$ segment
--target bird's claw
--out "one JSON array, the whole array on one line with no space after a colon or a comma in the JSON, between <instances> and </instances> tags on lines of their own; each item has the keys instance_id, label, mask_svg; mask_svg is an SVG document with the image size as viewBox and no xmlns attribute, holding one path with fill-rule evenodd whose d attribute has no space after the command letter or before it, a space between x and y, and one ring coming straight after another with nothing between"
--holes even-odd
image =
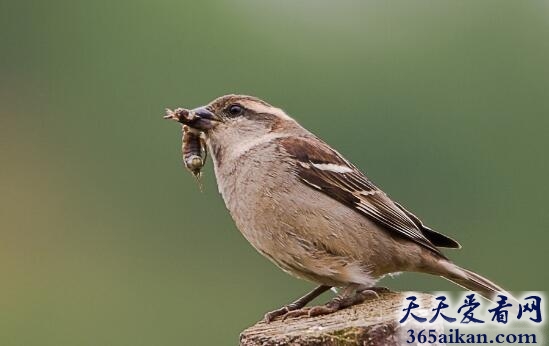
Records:
<instances>
[{"instance_id":1,"label":"bird's claw","mask_svg":"<svg viewBox=\"0 0 549 346\"><path fill-rule=\"evenodd\" d=\"M311 307L307 307L287 312L282 318L282 322L289 318L296 318L304 316L310 317L314 317L333 313L341 309L342 307L336 304L326 303L328 304L317 306Z\"/></svg>"},{"instance_id":2,"label":"bird's claw","mask_svg":"<svg viewBox=\"0 0 549 346\"><path fill-rule=\"evenodd\" d=\"M309 316L309 311L312 309L309 307L304 307L304 308L293 310L288 312L282 316L282 321L284 321L288 318L295 318L303 316Z\"/></svg>"},{"instance_id":3,"label":"bird's claw","mask_svg":"<svg viewBox=\"0 0 549 346\"><path fill-rule=\"evenodd\" d=\"M380 298L378 292L374 290L368 289L358 292L362 297L364 301L374 299L378 299Z\"/></svg>"},{"instance_id":4,"label":"bird's claw","mask_svg":"<svg viewBox=\"0 0 549 346\"><path fill-rule=\"evenodd\" d=\"M304 316L309 314L309 310L313 309L309 307L297 308L293 307L290 305L279 308L279 309L266 313L264 317L264 322L269 323L279 317L282 317L281 321L285 321L288 318Z\"/></svg>"},{"instance_id":5,"label":"bird's claw","mask_svg":"<svg viewBox=\"0 0 549 346\"><path fill-rule=\"evenodd\" d=\"M269 312L264 315L264 321L265 323L269 323L278 317L283 316L289 312L290 311L287 306L285 306L273 311L271 311Z\"/></svg>"},{"instance_id":6,"label":"bird's claw","mask_svg":"<svg viewBox=\"0 0 549 346\"><path fill-rule=\"evenodd\" d=\"M380 293L389 291L388 289L381 287L375 287L363 290L350 297L336 297L329 302L323 305L311 307L306 307L286 312L288 313L283 314L282 320L284 321L288 318L305 316L312 317L330 314L350 306L361 303L367 300L379 298L378 292Z\"/></svg>"}]
</instances>

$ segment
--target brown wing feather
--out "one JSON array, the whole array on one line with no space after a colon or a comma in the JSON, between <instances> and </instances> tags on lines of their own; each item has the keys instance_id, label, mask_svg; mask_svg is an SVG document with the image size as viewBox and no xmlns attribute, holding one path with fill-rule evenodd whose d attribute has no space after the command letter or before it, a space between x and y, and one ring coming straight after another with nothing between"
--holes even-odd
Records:
<instances>
[{"instance_id":1,"label":"brown wing feather","mask_svg":"<svg viewBox=\"0 0 549 346\"><path fill-rule=\"evenodd\" d=\"M400 203L394 202L408 217L410 217L422 232L436 247L454 248L458 249L462 247L457 241L426 226L422 222L419 218L399 204Z\"/></svg>"},{"instance_id":2,"label":"brown wing feather","mask_svg":"<svg viewBox=\"0 0 549 346\"><path fill-rule=\"evenodd\" d=\"M378 188L361 172L338 153L332 149L328 145L313 137L289 137L279 139L280 146L287 152L299 161L295 168L296 173L305 184L320 191L353 209L377 223L387 230L398 236L411 240L431 250L440 256L445 257L428 236L433 233L423 234L426 229L441 237L432 237L436 243L440 243L450 247L456 247L449 241L456 242L423 226L419 219L391 200L383 191ZM332 164L345 168L343 173L320 168L319 164Z\"/></svg>"}]
</instances>

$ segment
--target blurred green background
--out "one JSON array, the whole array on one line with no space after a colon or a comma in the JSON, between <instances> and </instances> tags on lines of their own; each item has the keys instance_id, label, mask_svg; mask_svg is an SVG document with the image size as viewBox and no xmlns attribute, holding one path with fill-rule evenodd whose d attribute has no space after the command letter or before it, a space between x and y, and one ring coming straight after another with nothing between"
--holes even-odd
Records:
<instances>
[{"instance_id":1,"label":"blurred green background","mask_svg":"<svg viewBox=\"0 0 549 346\"><path fill-rule=\"evenodd\" d=\"M465 248L447 253L459 263L486 275L510 290L545 290L549 284L547 247L549 223L547 203L549 167L549 2L545 1L194 1L0 1L0 345L236 345L239 332L273 309L304 293L313 286L284 274L251 248L234 226L216 189L211 163L207 167L203 194L180 162L180 128L161 119L164 107L195 107L227 92L256 95L282 108L349 158L392 196L420 216L429 225L458 239ZM395 289L452 290L457 288L444 280L411 273L381 282Z\"/></svg>"}]
</instances>

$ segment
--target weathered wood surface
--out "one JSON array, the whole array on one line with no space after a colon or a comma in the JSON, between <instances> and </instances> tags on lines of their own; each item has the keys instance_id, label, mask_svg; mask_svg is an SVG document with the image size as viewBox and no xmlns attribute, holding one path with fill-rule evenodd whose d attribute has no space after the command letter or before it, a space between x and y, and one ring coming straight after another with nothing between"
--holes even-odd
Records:
<instances>
[{"instance_id":1,"label":"weathered wood surface","mask_svg":"<svg viewBox=\"0 0 549 346\"><path fill-rule=\"evenodd\" d=\"M243 331L240 336L240 346L266 346L299 345L306 346L329 345L349 345L388 346L415 345L406 343L409 329L415 329L416 333L423 329L436 329L438 334L444 331L442 324L420 324L409 318L403 325L398 322L403 316L404 299L412 293L398 293L390 292L380 294L379 297L329 315L313 317L290 318L284 321L278 319L268 324L261 322ZM423 308L414 310L415 315L424 316L432 314L430 310L433 306L431 294L413 293L418 298L416 302Z\"/></svg>"}]
</instances>

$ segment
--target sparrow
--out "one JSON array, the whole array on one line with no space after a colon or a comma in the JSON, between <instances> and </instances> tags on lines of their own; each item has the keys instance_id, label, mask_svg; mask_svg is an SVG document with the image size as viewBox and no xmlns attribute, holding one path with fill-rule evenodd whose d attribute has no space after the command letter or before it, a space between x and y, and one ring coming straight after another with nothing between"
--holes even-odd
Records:
<instances>
[{"instance_id":1,"label":"sparrow","mask_svg":"<svg viewBox=\"0 0 549 346\"><path fill-rule=\"evenodd\" d=\"M505 290L480 275L456 265L441 252L440 248L462 248L457 241L428 227L416 216L392 199L363 174L357 167L283 111L256 97L241 95L225 95L214 100L207 105L190 110L181 108L169 112L165 118L175 120L204 135L207 149L211 156L219 191L238 229L253 247L288 274L319 284L311 292L289 304L266 314L264 320L268 322L277 317L314 316L331 313L364 301L381 289L375 286L377 281L387 274L402 272L418 272L440 276L489 299ZM309 302L332 287L340 289L338 294L323 306L305 307Z\"/></svg>"}]
</instances>

